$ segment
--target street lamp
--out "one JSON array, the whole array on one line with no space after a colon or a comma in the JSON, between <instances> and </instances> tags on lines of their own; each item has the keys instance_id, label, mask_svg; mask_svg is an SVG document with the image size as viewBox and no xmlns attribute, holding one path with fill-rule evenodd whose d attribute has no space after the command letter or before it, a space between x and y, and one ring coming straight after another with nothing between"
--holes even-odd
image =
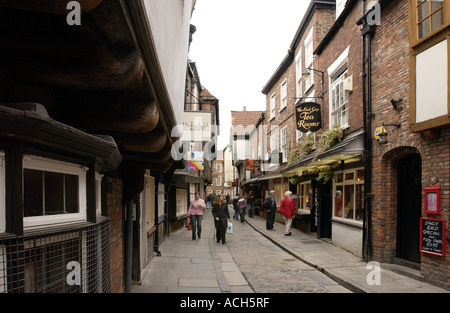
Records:
<instances>
[{"instance_id":1,"label":"street lamp","mask_svg":"<svg viewBox=\"0 0 450 313\"><path fill-rule=\"evenodd\" d=\"M320 72L321 80L321 92L319 97L317 98L321 98L323 101L323 97L325 93L324 88L324 71L317 70L312 68L305 68L305 72L302 73L302 75L303 79L307 80L310 76L312 71L318 74L318 76Z\"/></svg>"}]
</instances>

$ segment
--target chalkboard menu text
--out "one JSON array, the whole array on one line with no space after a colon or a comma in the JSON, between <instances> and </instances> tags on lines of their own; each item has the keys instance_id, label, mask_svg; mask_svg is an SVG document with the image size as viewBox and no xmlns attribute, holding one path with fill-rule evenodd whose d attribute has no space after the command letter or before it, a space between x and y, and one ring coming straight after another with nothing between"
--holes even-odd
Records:
<instances>
[{"instance_id":1,"label":"chalkboard menu text","mask_svg":"<svg viewBox=\"0 0 450 313\"><path fill-rule=\"evenodd\" d=\"M445 220L434 219L428 218L420 218L420 251L422 252L440 256L445 256Z\"/></svg>"}]
</instances>

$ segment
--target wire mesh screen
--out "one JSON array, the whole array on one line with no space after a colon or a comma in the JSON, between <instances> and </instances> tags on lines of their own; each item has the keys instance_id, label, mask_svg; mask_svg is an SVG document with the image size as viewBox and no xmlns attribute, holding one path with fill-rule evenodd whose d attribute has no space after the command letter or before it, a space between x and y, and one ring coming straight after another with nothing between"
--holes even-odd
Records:
<instances>
[{"instance_id":1,"label":"wire mesh screen","mask_svg":"<svg viewBox=\"0 0 450 313\"><path fill-rule=\"evenodd\" d=\"M79 293L110 292L110 257L109 220L105 219L100 223L80 228L28 235L11 237L0 237L0 293L15 293L19 292L32 293Z\"/></svg>"}]
</instances>

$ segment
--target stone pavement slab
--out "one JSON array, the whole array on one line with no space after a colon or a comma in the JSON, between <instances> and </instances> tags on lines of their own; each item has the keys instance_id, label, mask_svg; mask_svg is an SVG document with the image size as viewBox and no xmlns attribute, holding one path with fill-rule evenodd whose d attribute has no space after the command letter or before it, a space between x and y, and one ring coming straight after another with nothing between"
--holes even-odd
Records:
<instances>
[{"instance_id":1,"label":"stone pavement slab","mask_svg":"<svg viewBox=\"0 0 450 313\"><path fill-rule=\"evenodd\" d=\"M192 240L191 233L185 229L181 229L172 233L162 244L160 248L162 256L153 258L140 285L132 286L132 293L221 293L238 292L253 293L252 289L241 273L232 256L227 246L216 242L214 237L215 231L211 210L205 210L202 225L202 239Z\"/></svg>"}]
</instances>

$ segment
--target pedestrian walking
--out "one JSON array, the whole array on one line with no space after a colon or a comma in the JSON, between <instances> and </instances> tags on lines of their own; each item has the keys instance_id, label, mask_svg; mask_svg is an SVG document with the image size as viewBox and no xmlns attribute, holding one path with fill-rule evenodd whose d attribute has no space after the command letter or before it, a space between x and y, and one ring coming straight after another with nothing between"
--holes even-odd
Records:
<instances>
[{"instance_id":1,"label":"pedestrian walking","mask_svg":"<svg viewBox=\"0 0 450 313\"><path fill-rule=\"evenodd\" d=\"M248 210L249 218L253 218L254 214L254 197L253 192L254 191L250 190L248 195L247 198Z\"/></svg>"},{"instance_id":2,"label":"pedestrian walking","mask_svg":"<svg viewBox=\"0 0 450 313\"><path fill-rule=\"evenodd\" d=\"M217 196L213 204L212 213L215 221L216 231L216 238L217 242L222 241L222 245L226 243L226 233L228 221L230 218L228 207L224 199L223 195Z\"/></svg>"},{"instance_id":3,"label":"pedestrian walking","mask_svg":"<svg viewBox=\"0 0 450 313\"><path fill-rule=\"evenodd\" d=\"M233 201L233 205L234 213L233 218L237 220L238 220L238 214L239 216L238 208L237 203L238 205L238 200L239 200L238 196L234 196Z\"/></svg>"},{"instance_id":4,"label":"pedestrian walking","mask_svg":"<svg viewBox=\"0 0 450 313\"><path fill-rule=\"evenodd\" d=\"M274 196L276 191L272 190L271 189L270 194L265 201L266 202L270 203L270 208L266 213L267 218L266 221L266 229L269 230L275 230L274 227L275 215L277 207L276 202L276 200Z\"/></svg>"},{"instance_id":5,"label":"pedestrian walking","mask_svg":"<svg viewBox=\"0 0 450 313\"><path fill-rule=\"evenodd\" d=\"M237 205L240 218L241 222L243 223L245 220L245 216L247 209L247 203L243 195L240 195Z\"/></svg>"},{"instance_id":6,"label":"pedestrian walking","mask_svg":"<svg viewBox=\"0 0 450 313\"><path fill-rule=\"evenodd\" d=\"M292 192L288 190L285 194L285 197L281 200L280 205L280 211L284 218L285 222L285 236L291 236L290 227L291 229L293 219L295 215L295 208L294 201L292 198Z\"/></svg>"},{"instance_id":7,"label":"pedestrian walking","mask_svg":"<svg viewBox=\"0 0 450 313\"><path fill-rule=\"evenodd\" d=\"M190 217L192 225L192 240L196 240L196 234L200 240L201 236L201 231L202 229L201 224L203 217L203 211L206 207L204 200L200 198L200 194L197 190L197 192L195 192L195 199L193 199L190 203L190 204L188 212L188 217Z\"/></svg>"}]
</instances>

